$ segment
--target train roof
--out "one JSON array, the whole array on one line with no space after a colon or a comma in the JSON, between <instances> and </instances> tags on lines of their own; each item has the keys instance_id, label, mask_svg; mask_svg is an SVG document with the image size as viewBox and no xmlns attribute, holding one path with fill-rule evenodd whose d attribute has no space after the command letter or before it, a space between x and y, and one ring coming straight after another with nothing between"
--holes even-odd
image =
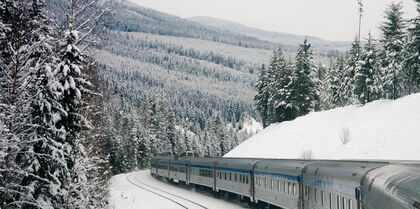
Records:
<instances>
[{"instance_id":1,"label":"train roof","mask_svg":"<svg viewBox=\"0 0 420 209\"><path fill-rule=\"evenodd\" d=\"M313 162L314 161L302 160L295 160L289 159L291 160L271 159L265 159L267 160L262 160L256 163L255 167L255 171L274 173L278 174L299 175L305 166Z\"/></svg>"},{"instance_id":2,"label":"train roof","mask_svg":"<svg viewBox=\"0 0 420 209\"><path fill-rule=\"evenodd\" d=\"M254 164L254 163L259 161L259 159L251 158L221 158L217 161L216 166L216 167L221 168L233 168L246 170L251 171Z\"/></svg>"},{"instance_id":3,"label":"train roof","mask_svg":"<svg viewBox=\"0 0 420 209\"><path fill-rule=\"evenodd\" d=\"M194 158L189 158L188 163L189 161L189 164L193 165L195 164L207 166L213 166L214 168L215 162L220 158L198 158L192 157Z\"/></svg>"},{"instance_id":4,"label":"train roof","mask_svg":"<svg viewBox=\"0 0 420 209\"><path fill-rule=\"evenodd\" d=\"M355 189L360 186L362 179L366 173L374 169L388 164L388 162L373 162L339 161L321 161L317 162L314 162L306 166L303 172L303 182L308 185L324 187L347 195L356 196Z\"/></svg>"}]
</instances>

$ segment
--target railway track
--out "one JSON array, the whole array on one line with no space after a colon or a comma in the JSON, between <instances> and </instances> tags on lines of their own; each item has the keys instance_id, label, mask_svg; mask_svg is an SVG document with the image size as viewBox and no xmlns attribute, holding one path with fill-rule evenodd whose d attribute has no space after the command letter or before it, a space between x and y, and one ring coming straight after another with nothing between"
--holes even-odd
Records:
<instances>
[{"instance_id":1,"label":"railway track","mask_svg":"<svg viewBox=\"0 0 420 209\"><path fill-rule=\"evenodd\" d=\"M136 174L134 173L128 176L127 175L127 180L132 184L142 189L161 197L168 200L181 207L186 209L199 208L208 209L207 207L189 199L180 196L173 193L169 192L163 190L149 185L142 182L137 179L137 182L136 182L129 178Z\"/></svg>"}]
</instances>

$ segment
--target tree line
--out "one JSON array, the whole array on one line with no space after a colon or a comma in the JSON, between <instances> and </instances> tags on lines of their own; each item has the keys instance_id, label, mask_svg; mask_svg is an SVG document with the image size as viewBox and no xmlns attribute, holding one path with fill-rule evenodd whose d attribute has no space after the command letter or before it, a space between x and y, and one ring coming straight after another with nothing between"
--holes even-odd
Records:
<instances>
[{"instance_id":1,"label":"tree line","mask_svg":"<svg viewBox=\"0 0 420 209\"><path fill-rule=\"evenodd\" d=\"M286 59L280 46L276 51L275 50L268 66L262 64L256 87L257 93L254 99L256 108L259 112L263 121L264 128L273 123L291 120L308 113L312 111L325 110L352 104L364 104L380 99L397 99L403 96L420 91L420 61L419 57L420 47L420 0L415 0L419 15L412 19L407 20L403 18L402 3L393 3L385 10L385 20L380 27L383 36L378 42L370 34L363 43L356 37L351 46L349 51L340 55L335 59L330 61L329 67L320 64L315 66L312 55L311 46L305 39L304 44L300 44L294 60L290 58Z\"/></svg>"}]
</instances>

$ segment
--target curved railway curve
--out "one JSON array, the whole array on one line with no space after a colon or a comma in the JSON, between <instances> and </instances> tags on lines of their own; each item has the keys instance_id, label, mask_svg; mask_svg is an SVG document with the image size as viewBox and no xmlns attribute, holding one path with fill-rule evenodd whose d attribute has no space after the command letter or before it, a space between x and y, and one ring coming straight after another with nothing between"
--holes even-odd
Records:
<instances>
[{"instance_id":1,"label":"curved railway curve","mask_svg":"<svg viewBox=\"0 0 420 209\"><path fill-rule=\"evenodd\" d=\"M181 207L187 209L194 208L198 208L207 209L207 207L201 204L191 200L172 193L149 185L137 179L136 181L135 181L130 178L134 176L134 174L132 174L127 176L127 181L136 186L151 193L168 200Z\"/></svg>"}]
</instances>

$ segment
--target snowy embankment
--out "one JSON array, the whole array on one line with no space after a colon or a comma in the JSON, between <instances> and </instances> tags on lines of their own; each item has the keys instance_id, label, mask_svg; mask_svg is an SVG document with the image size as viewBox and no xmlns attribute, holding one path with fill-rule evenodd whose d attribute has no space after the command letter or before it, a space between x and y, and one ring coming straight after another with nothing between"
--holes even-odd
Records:
<instances>
[{"instance_id":1,"label":"snowy embankment","mask_svg":"<svg viewBox=\"0 0 420 209\"><path fill-rule=\"evenodd\" d=\"M371 159L402 160L420 160L420 94L413 94L394 101L382 100L369 103L363 106L354 105L321 112L315 112L291 121L271 125L256 135L247 140L225 155L225 157L242 157L308 159Z\"/></svg>"},{"instance_id":2,"label":"snowy embankment","mask_svg":"<svg viewBox=\"0 0 420 209\"><path fill-rule=\"evenodd\" d=\"M109 188L110 190L110 200L111 208L118 209L161 209L190 208L203 208L188 202L182 197L200 204L208 208L224 208L235 209L244 208L245 205L234 203L221 199L217 199L205 193L196 192L192 189L188 189L169 184L152 177L149 170L145 171L139 171L126 174L122 174L112 177ZM172 193L177 195L178 197L162 192L161 190ZM163 198L167 197L173 200L173 201Z\"/></svg>"}]
</instances>

